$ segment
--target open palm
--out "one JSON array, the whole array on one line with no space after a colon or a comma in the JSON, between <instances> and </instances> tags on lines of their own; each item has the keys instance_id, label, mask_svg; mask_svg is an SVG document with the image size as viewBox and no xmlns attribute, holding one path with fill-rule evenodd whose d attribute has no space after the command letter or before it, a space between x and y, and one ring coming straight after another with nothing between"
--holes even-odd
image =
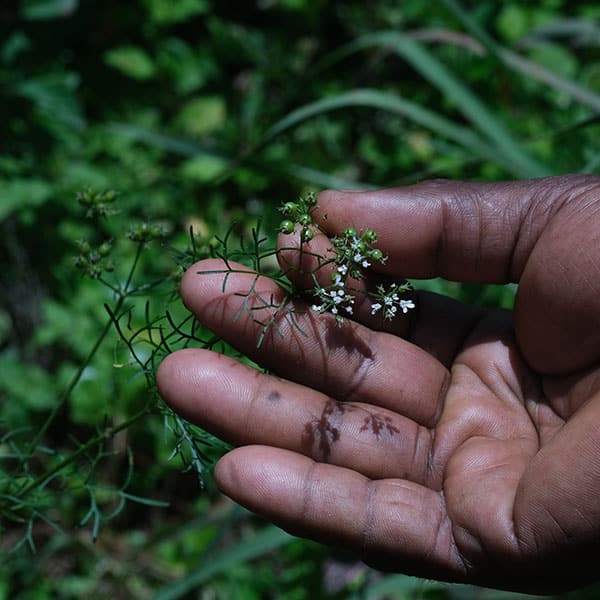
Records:
<instances>
[{"instance_id":1,"label":"open palm","mask_svg":"<svg viewBox=\"0 0 600 600\"><path fill-rule=\"evenodd\" d=\"M600 285L600 179L589 177L564 177L508 184L469 184L440 181L407 188L361 193L326 192L320 195L318 213L331 236L350 224L375 229L389 261L361 285L370 286L389 278L442 276L453 280L495 283L520 282L515 311L485 310L422 291L416 295L416 316L386 321L372 315L367 301L355 308L355 320L337 328L333 317L308 310L295 315L302 332L285 317L279 323L283 335L271 334L256 348L260 327L244 312L234 321L254 276L241 273L230 275L223 293L223 275L197 275L223 266L217 260L196 264L185 276L182 289L187 306L212 330L278 376L261 373L228 357L203 350L182 350L164 360L157 379L164 398L187 418L239 446L216 465L216 480L225 493L294 533L351 548L375 567L441 579L538 592L574 587L595 578L600 538ZM266 277L254 285L263 298L283 294ZM310 271L290 250L282 252L282 262ZM310 244L317 252L327 251L328 240L319 234ZM300 286L309 281L298 270L292 275Z\"/></svg>"}]
</instances>

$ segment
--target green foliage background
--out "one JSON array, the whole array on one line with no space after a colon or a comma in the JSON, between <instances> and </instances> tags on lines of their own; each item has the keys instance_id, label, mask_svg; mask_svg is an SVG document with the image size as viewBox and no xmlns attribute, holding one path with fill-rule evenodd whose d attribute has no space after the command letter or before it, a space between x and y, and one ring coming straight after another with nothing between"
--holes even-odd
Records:
<instances>
[{"instance_id":1,"label":"green foliage background","mask_svg":"<svg viewBox=\"0 0 600 600\"><path fill-rule=\"evenodd\" d=\"M253 2L174 0L24 0L0 5L0 402L0 598L282 598L509 598L517 595L378 574L341 553L288 536L220 497L205 469L201 488L193 465L207 467L223 449L217 441L176 421L160 404L153 389L152 371L166 349L195 343L233 352L190 323L174 292L183 267L215 250L214 236L248 237L260 215L266 232L274 231L278 203L326 186L354 189L409 184L432 176L492 180L574 172L596 173L600 167L600 8L593 3L544 0L534 3L481 0L396 1L260 0ZM418 284L471 302L511 306L513 287L482 287L435 280ZM73 261L112 239L101 278L91 279ZM119 192L108 219L75 200L85 189L97 209L105 189ZM599 597L593 589L570 595L574 598Z\"/></svg>"}]
</instances>

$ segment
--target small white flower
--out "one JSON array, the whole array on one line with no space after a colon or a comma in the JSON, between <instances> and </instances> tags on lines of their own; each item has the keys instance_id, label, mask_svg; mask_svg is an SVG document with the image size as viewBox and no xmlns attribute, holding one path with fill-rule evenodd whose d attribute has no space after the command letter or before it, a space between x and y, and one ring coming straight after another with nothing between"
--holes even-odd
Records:
<instances>
[{"instance_id":1,"label":"small white flower","mask_svg":"<svg viewBox=\"0 0 600 600\"><path fill-rule=\"evenodd\" d=\"M343 297L339 296L336 296L333 300L335 305L342 303L343 301Z\"/></svg>"},{"instance_id":2,"label":"small white flower","mask_svg":"<svg viewBox=\"0 0 600 600\"><path fill-rule=\"evenodd\" d=\"M328 293L330 297L335 298L337 295L337 290L332 290L328 292Z\"/></svg>"},{"instance_id":3,"label":"small white flower","mask_svg":"<svg viewBox=\"0 0 600 600\"><path fill-rule=\"evenodd\" d=\"M400 300L400 307L403 313L407 313L409 309L411 309L415 308L415 303L411 300Z\"/></svg>"},{"instance_id":4,"label":"small white flower","mask_svg":"<svg viewBox=\"0 0 600 600\"><path fill-rule=\"evenodd\" d=\"M382 306L380 303L376 303L371 306L371 313L372 315L382 308Z\"/></svg>"},{"instance_id":5,"label":"small white flower","mask_svg":"<svg viewBox=\"0 0 600 600\"><path fill-rule=\"evenodd\" d=\"M357 253L354 257L354 261L357 263L359 263L365 258L359 253Z\"/></svg>"},{"instance_id":6,"label":"small white flower","mask_svg":"<svg viewBox=\"0 0 600 600\"><path fill-rule=\"evenodd\" d=\"M385 297L384 299L384 303L386 306L390 306L394 303L393 302L392 298L388 297Z\"/></svg>"},{"instance_id":7,"label":"small white flower","mask_svg":"<svg viewBox=\"0 0 600 600\"><path fill-rule=\"evenodd\" d=\"M339 314L338 313L338 309L337 306L333 306L331 309L331 313L335 315Z\"/></svg>"},{"instance_id":8,"label":"small white flower","mask_svg":"<svg viewBox=\"0 0 600 600\"><path fill-rule=\"evenodd\" d=\"M362 263L361 262L363 268L369 268L367 267L371 266L371 262L370 264L367 260L363 260Z\"/></svg>"},{"instance_id":9,"label":"small white flower","mask_svg":"<svg viewBox=\"0 0 600 600\"><path fill-rule=\"evenodd\" d=\"M346 275L348 270L348 269L347 265L340 265L339 267L338 265L337 271L342 275Z\"/></svg>"},{"instance_id":10,"label":"small white flower","mask_svg":"<svg viewBox=\"0 0 600 600\"><path fill-rule=\"evenodd\" d=\"M322 305L312 305L311 309L317 312L322 312L324 308L324 306Z\"/></svg>"},{"instance_id":11,"label":"small white flower","mask_svg":"<svg viewBox=\"0 0 600 600\"><path fill-rule=\"evenodd\" d=\"M392 300L397 301L399 300L399 297L397 293L394 293L392 296Z\"/></svg>"},{"instance_id":12,"label":"small white flower","mask_svg":"<svg viewBox=\"0 0 600 600\"><path fill-rule=\"evenodd\" d=\"M348 314L353 314L353 310L351 306L346 306L345 309Z\"/></svg>"}]
</instances>

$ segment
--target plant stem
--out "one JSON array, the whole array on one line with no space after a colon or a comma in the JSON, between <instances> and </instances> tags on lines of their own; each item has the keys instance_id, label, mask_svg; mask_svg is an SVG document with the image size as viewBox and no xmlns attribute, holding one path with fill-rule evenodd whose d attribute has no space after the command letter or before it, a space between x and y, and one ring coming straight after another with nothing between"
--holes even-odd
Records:
<instances>
[{"instance_id":1,"label":"plant stem","mask_svg":"<svg viewBox=\"0 0 600 600\"><path fill-rule=\"evenodd\" d=\"M28 447L26 452L21 458L19 462L18 471L22 468L24 464L31 456L33 452L49 428L56 418L59 412L68 400L80 380L83 373L92 360L107 335L112 328L113 320L109 319L86 358L81 364L58 402L54 407L46 419L44 423ZM119 290L115 290L112 286L108 286L119 295L113 310L114 314L118 313L128 295L128 291L142 251L143 243L139 243L133 263L128 275L125 285Z\"/></svg>"},{"instance_id":2,"label":"plant stem","mask_svg":"<svg viewBox=\"0 0 600 600\"><path fill-rule=\"evenodd\" d=\"M150 412L151 402L149 402L143 409L119 425L115 427L108 428L103 432L97 435L89 440L74 452L31 482L16 493L15 497L22 497L26 495L33 489L43 484L57 473L70 464L92 447L104 440L114 436L117 433L129 427L135 422Z\"/></svg>"},{"instance_id":3,"label":"plant stem","mask_svg":"<svg viewBox=\"0 0 600 600\"><path fill-rule=\"evenodd\" d=\"M109 319L103 329L86 358L80 365L77 371L72 378L68 386L62 395L59 401L54 407L46 419L44 423L30 444L26 452L21 458L18 468L21 468L26 460L30 457L44 435L64 405L79 382L84 371L90 363L110 330L112 326L112 320ZM115 307L116 312L120 309L125 297L120 297Z\"/></svg>"}]
</instances>

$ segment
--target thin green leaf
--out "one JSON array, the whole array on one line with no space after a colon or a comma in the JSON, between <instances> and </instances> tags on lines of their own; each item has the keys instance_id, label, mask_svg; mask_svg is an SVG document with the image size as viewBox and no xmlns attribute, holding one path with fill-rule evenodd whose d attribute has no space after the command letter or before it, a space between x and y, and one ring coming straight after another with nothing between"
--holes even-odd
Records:
<instances>
[{"instance_id":1,"label":"thin green leaf","mask_svg":"<svg viewBox=\"0 0 600 600\"><path fill-rule=\"evenodd\" d=\"M421 44L408 36L394 31L381 31L361 36L343 48L338 56L348 56L362 50L372 47L388 48L412 65L424 78L441 91L472 124L486 137L494 143L498 152L502 154L504 161L511 161L515 164L512 170L516 175L526 177L537 177L551 174L551 170L525 151L521 142L514 138L512 134L490 109L465 85L457 78L445 64L438 59Z\"/></svg>"},{"instance_id":2,"label":"thin green leaf","mask_svg":"<svg viewBox=\"0 0 600 600\"><path fill-rule=\"evenodd\" d=\"M548 86L557 91L565 94L587 107L600 113L600 96L588 89L582 87L575 82L553 72L531 60L527 59L516 53L499 45L472 17L456 0L441 0L444 5L457 17L462 24L488 51L494 55L509 68ZM598 28L589 23L591 29L586 29L587 33L598 32ZM549 32L554 31L563 31L559 28L560 24L556 24L555 29L549 28ZM581 26L581 22L577 22L577 26Z\"/></svg>"},{"instance_id":3,"label":"thin green leaf","mask_svg":"<svg viewBox=\"0 0 600 600\"><path fill-rule=\"evenodd\" d=\"M184 597L188 593L197 588L211 578L221 574L244 562L256 559L292 542L296 538L276 527L271 525L264 528L254 535L241 541L235 545L208 557L194 570L175 583L164 587L154 595L153 600L173 600Z\"/></svg>"},{"instance_id":4,"label":"thin green leaf","mask_svg":"<svg viewBox=\"0 0 600 600\"><path fill-rule=\"evenodd\" d=\"M265 145L282 133L315 116L331 111L354 107L374 108L400 115L442 136L452 140L473 152L475 155L483 157L500 165L515 176L523 176L523 167L513 158L509 157L468 128L459 125L437 113L425 108L398 95L374 89L356 89L352 91L325 98L303 106L291 112L271 127L265 135L262 144Z\"/></svg>"},{"instance_id":5,"label":"thin green leaf","mask_svg":"<svg viewBox=\"0 0 600 600\"><path fill-rule=\"evenodd\" d=\"M126 492L120 491L119 494L124 498L131 501L141 504L157 507L169 507L171 503L139 496L131 494Z\"/></svg>"}]
</instances>

